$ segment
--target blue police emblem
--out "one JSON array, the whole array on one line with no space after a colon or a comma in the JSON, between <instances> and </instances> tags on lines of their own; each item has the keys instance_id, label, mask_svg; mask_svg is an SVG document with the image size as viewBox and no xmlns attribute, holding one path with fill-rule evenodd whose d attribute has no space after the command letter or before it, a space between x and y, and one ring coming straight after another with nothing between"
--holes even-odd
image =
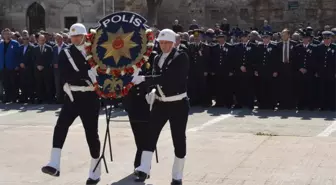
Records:
<instances>
[{"instance_id":1,"label":"blue police emblem","mask_svg":"<svg viewBox=\"0 0 336 185\"><path fill-rule=\"evenodd\" d=\"M132 75L136 69L141 67L148 59L149 54L148 50L152 41L149 37L149 27L144 23L148 22L141 16L132 12L118 12L107 16L99 21L100 25L97 29L92 42L92 56L95 62L99 67L98 72L99 75L97 80L101 93L106 95L102 97L115 98L125 96L132 85L131 83Z\"/></svg>"}]
</instances>

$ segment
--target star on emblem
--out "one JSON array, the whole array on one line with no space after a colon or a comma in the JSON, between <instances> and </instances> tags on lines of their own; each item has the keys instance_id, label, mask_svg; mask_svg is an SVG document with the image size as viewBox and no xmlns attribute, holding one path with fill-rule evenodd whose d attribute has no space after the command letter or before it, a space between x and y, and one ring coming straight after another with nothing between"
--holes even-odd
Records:
<instances>
[{"instance_id":1,"label":"star on emblem","mask_svg":"<svg viewBox=\"0 0 336 185\"><path fill-rule=\"evenodd\" d=\"M72 28L71 31L74 32L76 31L75 28Z\"/></svg>"},{"instance_id":2,"label":"star on emblem","mask_svg":"<svg viewBox=\"0 0 336 185\"><path fill-rule=\"evenodd\" d=\"M101 47L105 48L106 52L104 56L104 59L111 57L113 57L116 64L118 64L121 57L123 56L123 57L131 59L130 50L130 49L135 47L139 45L137 44L131 40L133 36L134 32L124 33L123 29L121 28L116 32L118 33L107 33L108 37L108 40L102 44L101 43Z\"/></svg>"}]
</instances>

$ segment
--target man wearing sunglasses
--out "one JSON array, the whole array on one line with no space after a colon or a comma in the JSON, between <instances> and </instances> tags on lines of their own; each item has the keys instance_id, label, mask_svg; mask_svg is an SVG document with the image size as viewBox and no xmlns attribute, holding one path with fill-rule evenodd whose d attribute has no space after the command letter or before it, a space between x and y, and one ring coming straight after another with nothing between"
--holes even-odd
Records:
<instances>
[{"instance_id":1,"label":"man wearing sunglasses","mask_svg":"<svg viewBox=\"0 0 336 185\"><path fill-rule=\"evenodd\" d=\"M29 41L29 35L27 34L22 37L22 42L24 43L20 46L19 53L19 62L20 70L19 74L20 78L20 88L22 92L21 93L20 102L25 103L28 101L32 103L34 99L33 95L34 91L34 82L33 84L34 78L34 68L33 55L34 47Z\"/></svg>"},{"instance_id":2,"label":"man wearing sunglasses","mask_svg":"<svg viewBox=\"0 0 336 185\"><path fill-rule=\"evenodd\" d=\"M329 31L322 32L323 42L318 46L317 57L317 71L316 75L319 79L318 99L320 103L320 108L323 110L335 110L335 82L336 74L335 70L336 64L335 66L336 60L336 45L332 43L332 39L335 33Z\"/></svg>"}]
</instances>

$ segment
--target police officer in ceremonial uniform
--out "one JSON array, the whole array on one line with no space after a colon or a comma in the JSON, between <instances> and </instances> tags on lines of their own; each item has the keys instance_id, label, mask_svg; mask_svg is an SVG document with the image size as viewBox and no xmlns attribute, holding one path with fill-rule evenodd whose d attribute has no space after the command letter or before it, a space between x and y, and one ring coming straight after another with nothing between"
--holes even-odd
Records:
<instances>
[{"instance_id":1,"label":"police officer in ceremonial uniform","mask_svg":"<svg viewBox=\"0 0 336 185\"><path fill-rule=\"evenodd\" d=\"M257 62L255 72L255 76L259 76L259 87L257 96L259 104L259 109L273 109L275 105L276 101L274 90L276 84L275 83L278 76L279 67L280 59L279 53L276 45L271 43L270 40L273 33L265 31L262 35L263 43L258 44L257 48Z\"/></svg>"},{"instance_id":2,"label":"police officer in ceremonial uniform","mask_svg":"<svg viewBox=\"0 0 336 185\"><path fill-rule=\"evenodd\" d=\"M334 34L330 31L326 31L322 32L323 39L323 43L317 46L317 66L318 68L317 75L319 79L319 102L321 103L320 108L323 109L331 110L335 110L335 80L336 76L335 72L336 54L336 45L332 43L332 37Z\"/></svg>"},{"instance_id":3,"label":"police officer in ceremonial uniform","mask_svg":"<svg viewBox=\"0 0 336 185\"><path fill-rule=\"evenodd\" d=\"M214 41L215 34L213 29L208 29L205 34L205 40L203 50L204 59L205 61L204 62L206 66L205 70L204 75L206 79L206 86L205 91L203 97L203 103L202 101L203 106L207 107L212 106L212 102L213 96L215 93L214 89L215 83L214 76L215 74L213 70L214 70L213 64L215 63L215 59L214 55L216 44Z\"/></svg>"},{"instance_id":4,"label":"police officer in ceremonial uniform","mask_svg":"<svg viewBox=\"0 0 336 185\"><path fill-rule=\"evenodd\" d=\"M135 156L134 163L134 169L140 166L141 155L145 144L146 134L150 116L150 107L146 99L146 95L150 88L146 82L143 82L139 84L134 86L130 89L127 95L123 100L123 104L127 113L129 118L137 149ZM141 69L138 75L151 75L151 62L153 61L153 57L157 54L152 54L149 59L149 61L144 64Z\"/></svg>"},{"instance_id":5,"label":"police officer in ceremonial uniform","mask_svg":"<svg viewBox=\"0 0 336 185\"><path fill-rule=\"evenodd\" d=\"M235 75L234 73L236 86L235 90L237 103L235 107L239 108L242 106L246 106L250 109L254 109L254 102L253 81L254 71L256 59L256 55L257 49L255 43L249 41L249 31L243 31L240 36L241 42L235 45L235 58L234 67Z\"/></svg>"},{"instance_id":6,"label":"police officer in ceremonial uniform","mask_svg":"<svg viewBox=\"0 0 336 185\"><path fill-rule=\"evenodd\" d=\"M191 106L196 105L201 105L204 98L203 95L205 94L206 90L206 78L205 74L208 70L208 66L204 57L204 43L201 42L203 31L197 29L190 33L193 34L195 42L190 43L189 47L189 51L190 67L188 79L188 97L190 98L190 102Z\"/></svg>"},{"instance_id":7,"label":"police officer in ceremonial uniform","mask_svg":"<svg viewBox=\"0 0 336 185\"><path fill-rule=\"evenodd\" d=\"M62 50L59 56L59 62L60 72L65 84L63 88L67 95L66 97L54 130L52 151L50 160L48 164L42 168L42 172L54 176L60 176L60 167L61 151L63 146L70 126L78 116L81 118L85 132L87 142L89 146L90 152L92 158L89 173L89 177L86 182L87 185L96 185L100 180L101 168L100 163L94 173L93 170L97 163L100 153L100 144L98 132L98 120L100 107L100 103L98 95L94 91L93 83L96 82L96 78L97 72L90 68L90 67L86 60L86 55L84 43L85 43L85 36L87 33L85 26L79 23L73 24L70 29L70 33L72 45Z\"/></svg>"},{"instance_id":8,"label":"police officer in ceremonial uniform","mask_svg":"<svg viewBox=\"0 0 336 185\"><path fill-rule=\"evenodd\" d=\"M298 44L296 47L295 52L292 53L294 58L292 62L293 62L294 75L296 92L295 97L295 102L298 109L301 110L307 108L312 109L314 108L313 101L314 82L313 78L316 71L315 67L316 59L316 46L310 42L311 38L311 32L306 32L302 34L303 39L303 43Z\"/></svg>"},{"instance_id":9,"label":"police officer in ceremonial uniform","mask_svg":"<svg viewBox=\"0 0 336 185\"><path fill-rule=\"evenodd\" d=\"M175 156L172 173L172 180L171 185L182 185L183 171L185 161L186 149L186 128L188 119L189 105L187 94L187 78L189 70L189 59L186 53L177 51L174 45L176 38L176 33L169 29L165 29L160 32L158 39L163 53L155 57L153 65L154 71L152 77L136 76L133 79L133 83L138 84L144 81L156 87L156 92L151 92L150 96L152 107L151 116L147 135L146 144L142 153L141 160L141 165L136 169L138 172L138 177L137 181L143 182L148 176L150 171L152 158L160 133L166 122L169 120L175 152Z\"/></svg>"},{"instance_id":10,"label":"police officer in ceremonial uniform","mask_svg":"<svg viewBox=\"0 0 336 185\"><path fill-rule=\"evenodd\" d=\"M233 101L233 89L232 87L234 67L233 66L234 62L233 59L234 53L234 49L232 45L226 42L227 37L228 33L220 32L216 35L218 42L214 48L212 64L213 70L215 74L214 79L216 83L215 88L215 96L216 102L215 106L218 107L226 106L227 108L231 108Z\"/></svg>"}]
</instances>

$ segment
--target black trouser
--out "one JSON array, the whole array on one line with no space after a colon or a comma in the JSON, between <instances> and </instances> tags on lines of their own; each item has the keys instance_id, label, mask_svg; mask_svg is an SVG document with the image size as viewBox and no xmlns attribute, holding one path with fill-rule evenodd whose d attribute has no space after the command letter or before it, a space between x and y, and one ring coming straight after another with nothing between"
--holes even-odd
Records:
<instances>
[{"instance_id":1,"label":"black trouser","mask_svg":"<svg viewBox=\"0 0 336 185\"><path fill-rule=\"evenodd\" d=\"M188 100L184 99L183 100L172 102L164 102L156 101L153 106L151 113L150 120L147 133L146 142L144 149L146 151L154 152L161 131L167 121L169 120L172 138L175 151L175 156L179 158L184 158L186 154L186 128L188 119L189 105Z\"/></svg>"},{"instance_id":2,"label":"black trouser","mask_svg":"<svg viewBox=\"0 0 336 185\"><path fill-rule=\"evenodd\" d=\"M231 107L233 103L233 87L232 89L233 81L234 76L228 76L228 74L223 72L223 74L220 74L218 73L214 76L216 84L214 87L215 89L215 94L216 106L225 106L229 108L231 108Z\"/></svg>"},{"instance_id":3,"label":"black trouser","mask_svg":"<svg viewBox=\"0 0 336 185\"><path fill-rule=\"evenodd\" d=\"M53 148L62 148L64 144L69 128L76 118L79 116L82 122L85 132L87 142L89 146L91 157L95 159L99 157L100 153L100 144L98 132L98 120L100 107L100 103L98 97L95 92L72 92L74 98L74 102L71 102L68 96L66 96L65 101L62 108L54 130L53 141Z\"/></svg>"},{"instance_id":4,"label":"black trouser","mask_svg":"<svg viewBox=\"0 0 336 185\"><path fill-rule=\"evenodd\" d=\"M269 75L267 76L260 76L259 88L260 92L259 97L260 102L259 107L263 109L273 109L275 104L275 100L274 93L275 95L274 89L276 85L275 83L277 83L277 78L273 78L273 77Z\"/></svg>"},{"instance_id":5,"label":"black trouser","mask_svg":"<svg viewBox=\"0 0 336 185\"><path fill-rule=\"evenodd\" d=\"M205 88L203 92L203 100L202 104L206 106L211 106L212 104L213 97L214 93L213 87L214 87L215 84L216 86L214 79L214 75L213 75L209 73L207 74L209 75L205 76Z\"/></svg>"},{"instance_id":6,"label":"black trouser","mask_svg":"<svg viewBox=\"0 0 336 185\"><path fill-rule=\"evenodd\" d=\"M295 96L294 89L294 81L292 65L290 64L282 64L282 69L280 74L279 75L278 80L279 84L277 87L275 97L276 95L275 100L280 102L279 103L280 107L283 108L290 109L295 108L295 103L294 94Z\"/></svg>"},{"instance_id":7,"label":"black trouser","mask_svg":"<svg viewBox=\"0 0 336 185\"><path fill-rule=\"evenodd\" d=\"M52 93L53 84L54 84L52 80L53 70L52 72L51 68L46 68L46 67L40 71L37 69L36 68L34 74L35 72L36 86L36 90L37 98L40 100L45 100L49 101L53 100L53 91Z\"/></svg>"},{"instance_id":8,"label":"black trouser","mask_svg":"<svg viewBox=\"0 0 336 185\"><path fill-rule=\"evenodd\" d=\"M188 81L188 96L190 99L190 104L193 105L199 105L203 103L204 99L203 95L205 95L206 87L206 78L203 73L191 74L190 75Z\"/></svg>"},{"instance_id":9,"label":"black trouser","mask_svg":"<svg viewBox=\"0 0 336 185\"><path fill-rule=\"evenodd\" d=\"M17 71L16 71L13 69L4 69L0 71L0 75L4 90L5 93L4 100L9 101L16 101L16 100L18 97L18 86L16 83L17 75Z\"/></svg>"},{"instance_id":10,"label":"black trouser","mask_svg":"<svg viewBox=\"0 0 336 185\"><path fill-rule=\"evenodd\" d=\"M314 108L313 95L313 75L308 73L304 74L300 73L302 72L297 72L296 77L296 83L295 88L296 86L296 102L297 106L299 109L304 108Z\"/></svg>"},{"instance_id":11,"label":"black trouser","mask_svg":"<svg viewBox=\"0 0 336 185\"><path fill-rule=\"evenodd\" d=\"M137 149L135 156L134 163L134 168L140 166L141 162L141 156L145 143L147 129L149 122L150 114L149 105L146 100L145 97L139 96L134 98L127 97L125 98L130 98L127 100L130 100L128 105L125 105L130 109L126 109L130 122L135 141L135 142Z\"/></svg>"},{"instance_id":12,"label":"black trouser","mask_svg":"<svg viewBox=\"0 0 336 185\"><path fill-rule=\"evenodd\" d=\"M54 69L54 79L55 87L56 97L58 102L63 102L64 98L64 94L63 87L64 84L62 82L60 73L59 69Z\"/></svg>"},{"instance_id":13,"label":"black trouser","mask_svg":"<svg viewBox=\"0 0 336 185\"><path fill-rule=\"evenodd\" d=\"M20 78L19 82L21 91L21 98L19 98L23 101L26 101L29 97L31 101L32 100L34 92L34 73L32 68L31 67L27 67L23 69L21 67L20 72L19 74Z\"/></svg>"},{"instance_id":14,"label":"black trouser","mask_svg":"<svg viewBox=\"0 0 336 185\"><path fill-rule=\"evenodd\" d=\"M334 76L329 74L322 77L319 77L318 86L318 93L319 91L318 99L320 103L320 106L318 107L325 109L335 110L335 78Z\"/></svg>"},{"instance_id":15,"label":"black trouser","mask_svg":"<svg viewBox=\"0 0 336 185\"><path fill-rule=\"evenodd\" d=\"M254 96L253 85L254 81L253 80L254 78L252 73L248 72L242 73L244 72L237 72L234 82L235 82L235 92L237 104L242 106L246 106L250 108L253 108L254 104Z\"/></svg>"}]
</instances>

